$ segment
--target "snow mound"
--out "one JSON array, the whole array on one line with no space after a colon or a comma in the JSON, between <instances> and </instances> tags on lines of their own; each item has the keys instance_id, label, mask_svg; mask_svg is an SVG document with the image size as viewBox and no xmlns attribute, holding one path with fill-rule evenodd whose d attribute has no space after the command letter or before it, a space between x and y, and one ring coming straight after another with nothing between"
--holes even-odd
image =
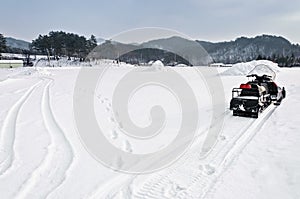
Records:
<instances>
[{"instance_id":1,"label":"snow mound","mask_svg":"<svg viewBox=\"0 0 300 199\"><path fill-rule=\"evenodd\" d=\"M150 71L160 71L164 70L164 63L163 65L162 61L158 60L154 62L153 62L149 70Z\"/></svg>"},{"instance_id":2,"label":"snow mound","mask_svg":"<svg viewBox=\"0 0 300 199\"><path fill-rule=\"evenodd\" d=\"M152 63L153 68L154 67L164 67L164 63L163 65L162 61L158 60Z\"/></svg>"},{"instance_id":3,"label":"snow mound","mask_svg":"<svg viewBox=\"0 0 300 199\"><path fill-rule=\"evenodd\" d=\"M151 65L155 62L152 60L148 62L148 65L151 66L153 66Z\"/></svg>"},{"instance_id":4,"label":"snow mound","mask_svg":"<svg viewBox=\"0 0 300 199\"><path fill-rule=\"evenodd\" d=\"M278 64L271 61L265 60L257 60L259 61L254 61L242 63L239 63L235 64L230 68L222 73L222 75L235 76L242 76L250 74L256 74L260 75L265 74L273 75L280 71L280 69L278 66Z\"/></svg>"}]
</instances>

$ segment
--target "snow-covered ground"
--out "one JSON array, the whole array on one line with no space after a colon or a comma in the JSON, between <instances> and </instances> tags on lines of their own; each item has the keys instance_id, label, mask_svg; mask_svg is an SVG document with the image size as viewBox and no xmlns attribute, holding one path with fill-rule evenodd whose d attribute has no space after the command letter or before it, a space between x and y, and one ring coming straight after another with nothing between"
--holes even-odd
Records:
<instances>
[{"instance_id":1,"label":"snow-covered ground","mask_svg":"<svg viewBox=\"0 0 300 199\"><path fill-rule=\"evenodd\" d=\"M201 81L193 68L187 67L181 67L173 69L186 79L195 93L199 106L199 126L193 143L183 156L167 168L151 173L141 175L121 173L107 168L93 158L87 151L81 142L74 123L73 104L73 93L76 80L80 67L42 67L32 68L0 69L0 198L160 198L208 198L215 199L232 198L288 198L300 199L300 111L300 68L276 70L276 82L286 87L287 97L280 106L276 107L272 105L261 114L258 119L238 117L234 117L228 109L223 110L224 126L212 151L205 157L201 157L201 149L204 139L203 132L207 131L212 115L212 105L205 92L205 84ZM111 143L125 151L132 153L137 152L149 152L144 148L151 150L151 144L143 143L144 151L140 145L122 134L116 123L116 119L112 112L112 88L116 84L117 78L133 68L132 66L111 64L109 71L111 75L103 79L104 86L99 87L96 104L97 110L95 111L104 122L102 126L106 137ZM179 117L176 100L161 90L153 88L149 90L153 93L140 92L139 99L129 102L131 116L137 123L144 125L149 122L148 109L154 100L159 101L169 112L170 122L165 125L167 129L177 128ZM226 75L220 75L224 88L226 103L230 102L232 88L247 80L244 76L238 76L233 67ZM173 136L171 131L167 131L165 136L161 136L154 147L165 146ZM204 67L199 70L211 70Z\"/></svg>"},{"instance_id":2,"label":"snow-covered ground","mask_svg":"<svg viewBox=\"0 0 300 199\"><path fill-rule=\"evenodd\" d=\"M2 53L2 56L7 57L14 58L25 59L25 55L23 54L6 53ZM45 55L31 55L30 58L33 59L38 59L36 60L41 59L47 59L47 56Z\"/></svg>"}]
</instances>

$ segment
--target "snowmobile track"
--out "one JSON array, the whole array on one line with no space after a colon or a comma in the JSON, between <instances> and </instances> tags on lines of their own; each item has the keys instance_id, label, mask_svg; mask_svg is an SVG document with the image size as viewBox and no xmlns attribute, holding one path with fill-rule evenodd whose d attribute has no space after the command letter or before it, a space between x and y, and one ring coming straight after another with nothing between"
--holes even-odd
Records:
<instances>
[{"instance_id":1,"label":"snowmobile track","mask_svg":"<svg viewBox=\"0 0 300 199\"><path fill-rule=\"evenodd\" d=\"M222 166L215 178L207 190L200 198L205 198L214 187L216 185L217 181L222 175L230 166L231 164L239 155L247 145L255 136L259 130L263 127L265 123L270 117L274 112L276 110L277 106L270 105L269 107L265 109L258 119L256 119L250 127L245 131L243 135L241 135L238 142L235 142L232 148L226 155L223 160L221 164Z\"/></svg>"},{"instance_id":2,"label":"snowmobile track","mask_svg":"<svg viewBox=\"0 0 300 199\"><path fill-rule=\"evenodd\" d=\"M171 196L166 194L165 188L171 183L175 184L175 188L170 188L170 193L173 193L172 198L204 198L214 185L219 177L225 172L235 158L236 158L255 135L259 129L263 126L264 122L269 118L274 111L276 107L271 105L262 113L258 119L249 118L250 120L230 141L216 151L212 151L207 157L208 159L204 160L201 166L201 171L197 170L197 165L193 165L193 158L195 150L192 151L187 159L188 163L183 167L179 166L174 169L173 167L161 173L157 174L144 182L144 183L140 190L135 193L134 198L167 198ZM187 180L188 184L178 192L176 186L176 182L173 181L174 177L178 178L179 175L181 179L187 179L193 176L192 180ZM194 193L200 193L195 197ZM239 119L234 117L234 121ZM193 172L193 175L188 174L192 172ZM190 165L186 169L187 164ZM193 193L194 196L190 195Z\"/></svg>"},{"instance_id":3,"label":"snowmobile track","mask_svg":"<svg viewBox=\"0 0 300 199\"><path fill-rule=\"evenodd\" d=\"M107 191L106 189L104 193L101 186L94 192L95 193L89 194L93 196L88 198L98 198L106 196L111 196L109 197L116 195L118 191L122 190L127 189L130 187L130 183L123 183L123 187L120 187L120 183L117 183L121 180L118 178L116 178L120 180L116 183L115 184L113 179L109 188L111 190ZM154 186L159 188L160 187L164 184L164 185L168 184L169 180L163 183L167 178L165 178L169 176L175 172L176 172L176 168L171 166L168 170L168 174L163 175L159 174L158 175L154 174L152 174L156 176L155 177L151 179L148 186L144 187L144 192L148 192L146 195L150 198L154 198L151 196L155 195L151 189L151 183L155 185L154 181L158 183ZM197 143L205 136L205 133L200 133L195 136L192 147L190 147L195 149L193 151L197 152L199 151ZM188 152L183 156L187 156L183 159L179 160L179 164L183 164L185 160L195 158L194 153ZM221 115L217 118L217 121L222 120L223 116L225 120L231 118L231 112L228 110ZM131 176L122 176L122 182L131 182L135 180L135 178L139 175L133 175ZM204 132L208 131L208 128L214 128L215 124L211 124L207 129L202 130L202 132ZM137 198L143 198L145 197L138 194L137 195L133 195ZM209 150L208 155L210 152ZM161 197L163 196L158 196Z\"/></svg>"}]
</instances>

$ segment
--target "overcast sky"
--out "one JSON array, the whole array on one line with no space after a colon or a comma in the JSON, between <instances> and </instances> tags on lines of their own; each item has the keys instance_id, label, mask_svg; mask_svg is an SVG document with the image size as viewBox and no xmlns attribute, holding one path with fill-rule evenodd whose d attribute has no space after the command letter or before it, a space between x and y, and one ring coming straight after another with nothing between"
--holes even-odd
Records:
<instances>
[{"instance_id":1,"label":"overcast sky","mask_svg":"<svg viewBox=\"0 0 300 199\"><path fill-rule=\"evenodd\" d=\"M293 43L300 43L300 0L180 0L74 0L70 1L58 0L44 1L46 0L1 0L0 25L0 32L6 36L10 36L29 41L36 38L39 34L46 34L52 30L62 30L70 32L74 32L88 37L92 34L107 39L116 34L130 29L146 27L159 27L171 29L181 32L195 39L217 41L232 40L240 36L253 36L263 34L273 34L283 36L290 40Z\"/></svg>"}]
</instances>

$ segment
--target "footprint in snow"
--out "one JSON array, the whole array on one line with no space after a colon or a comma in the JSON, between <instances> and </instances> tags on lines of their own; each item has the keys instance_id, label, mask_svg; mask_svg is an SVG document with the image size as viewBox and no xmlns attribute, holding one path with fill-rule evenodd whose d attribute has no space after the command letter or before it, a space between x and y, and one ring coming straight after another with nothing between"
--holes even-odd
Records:
<instances>
[{"instance_id":1,"label":"footprint in snow","mask_svg":"<svg viewBox=\"0 0 300 199\"><path fill-rule=\"evenodd\" d=\"M123 149L127 152L131 153L132 151L132 147L130 143L128 143L130 142L126 140L124 146L125 144L125 149Z\"/></svg>"},{"instance_id":2,"label":"footprint in snow","mask_svg":"<svg viewBox=\"0 0 300 199\"><path fill-rule=\"evenodd\" d=\"M207 175L211 175L215 173L215 168L210 165L205 165L205 171Z\"/></svg>"},{"instance_id":3,"label":"footprint in snow","mask_svg":"<svg viewBox=\"0 0 300 199\"><path fill-rule=\"evenodd\" d=\"M183 194L184 196L183 192L185 192L186 188L174 182L170 182L169 186L162 190L163 195L167 198L180 198L180 195Z\"/></svg>"},{"instance_id":4,"label":"footprint in snow","mask_svg":"<svg viewBox=\"0 0 300 199\"><path fill-rule=\"evenodd\" d=\"M203 171L203 165L199 165L199 170L202 171Z\"/></svg>"},{"instance_id":5,"label":"footprint in snow","mask_svg":"<svg viewBox=\"0 0 300 199\"><path fill-rule=\"evenodd\" d=\"M224 141L225 139L226 141L226 137L222 135L221 137L220 135L220 140Z\"/></svg>"},{"instance_id":6,"label":"footprint in snow","mask_svg":"<svg viewBox=\"0 0 300 199\"><path fill-rule=\"evenodd\" d=\"M174 185L174 190L177 192L185 190L187 188L182 187L177 184Z\"/></svg>"},{"instance_id":7,"label":"footprint in snow","mask_svg":"<svg viewBox=\"0 0 300 199\"><path fill-rule=\"evenodd\" d=\"M112 117L111 116L110 121L114 123L115 121L116 120Z\"/></svg>"},{"instance_id":8,"label":"footprint in snow","mask_svg":"<svg viewBox=\"0 0 300 199\"><path fill-rule=\"evenodd\" d=\"M112 139L114 140L118 138L118 134L116 130L113 130L111 136Z\"/></svg>"},{"instance_id":9,"label":"footprint in snow","mask_svg":"<svg viewBox=\"0 0 300 199\"><path fill-rule=\"evenodd\" d=\"M123 129L123 125L122 122L119 122L119 128L122 129Z\"/></svg>"},{"instance_id":10,"label":"footprint in snow","mask_svg":"<svg viewBox=\"0 0 300 199\"><path fill-rule=\"evenodd\" d=\"M124 160L123 162L122 157L118 157L120 156L116 157L115 162L114 160L114 164L116 168L115 170L117 171L121 169L124 163Z\"/></svg>"}]
</instances>

